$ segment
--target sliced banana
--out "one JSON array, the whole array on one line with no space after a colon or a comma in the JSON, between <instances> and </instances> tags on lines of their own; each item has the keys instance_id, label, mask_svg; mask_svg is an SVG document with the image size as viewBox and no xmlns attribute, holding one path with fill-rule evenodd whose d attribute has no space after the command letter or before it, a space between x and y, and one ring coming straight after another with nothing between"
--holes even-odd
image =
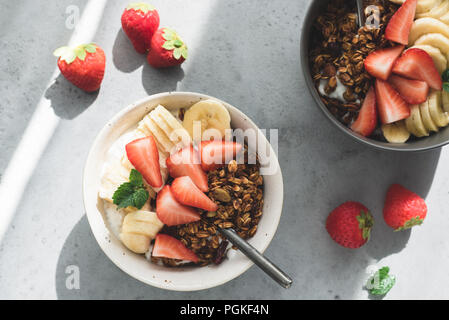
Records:
<instances>
[{"instance_id":1,"label":"sliced banana","mask_svg":"<svg viewBox=\"0 0 449 320\"><path fill-rule=\"evenodd\" d=\"M402 143L406 142L409 138L410 137L410 133L407 129L405 123L406 122L402 120L400 121L395 122L388 124L382 124L381 129L384 136L387 141L391 143Z\"/></svg>"},{"instance_id":2,"label":"sliced banana","mask_svg":"<svg viewBox=\"0 0 449 320\"><path fill-rule=\"evenodd\" d=\"M181 148L189 145L191 141L188 133L177 119L166 109L163 106L159 105L142 119L139 123L137 130L144 133L146 135L151 135L155 138L159 151L163 153L167 156L171 153Z\"/></svg>"},{"instance_id":3,"label":"sliced banana","mask_svg":"<svg viewBox=\"0 0 449 320\"><path fill-rule=\"evenodd\" d=\"M427 101L421 104L420 105L420 112L424 126L425 126L426 130L436 132L438 131L438 127L436 125L433 121L431 117L429 108L429 104L428 99Z\"/></svg>"},{"instance_id":4,"label":"sliced banana","mask_svg":"<svg viewBox=\"0 0 449 320\"><path fill-rule=\"evenodd\" d=\"M420 36L415 42L416 45L429 45L439 49L442 53L449 61L449 38L448 38L441 34L437 33L430 33Z\"/></svg>"},{"instance_id":5,"label":"sliced banana","mask_svg":"<svg viewBox=\"0 0 449 320\"><path fill-rule=\"evenodd\" d=\"M153 212L140 210L132 212L126 215L124 219L120 235L121 240L127 248L134 252L139 254L147 252L149 249L151 240L155 238L156 234L161 230L164 224L158 219L157 214Z\"/></svg>"},{"instance_id":6,"label":"sliced banana","mask_svg":"<svg viewBox=\"0 0 449 320\"><path fill-rule=\"evenodd\" d=\"M439 127L444 127L448 125L449 123L449 118L448 114L443 111L442 108L441 95L441 91L432 90L430 94L428 99L429 107L429 111L432 119L435 124Z\"/></svg>"},{"instance_id":7,"label":"sliced banana","mask_svg":"<svg viewBox=\"0 0 449 320\"><path fill-rule=\"evenodd\" d=\"M429 45L414 45L414 46L410 48L417 48L426 51L432 58L439 73L441 74L447 69L448 65L448 61L446 57L442 54L440 50L436 48Z\"/></svg>"},{"instance_id":8,"label":"sliced banana","mask_svg":"<svg viewBox=\"0 0 449 320\"><path fill-rule=\"evenodd\" d=\"M449 38L449 26L437 19L430 17L425 17L427 18L422 18L415 20L410 31L409 38L409 46L414 44L417 39L426 34L433 33L439 33ZM449 1L444 2L449 5Z\"/></svg>"},{"instance_id":9,"label":"sliced banana","mask_svg":"<svg viewBox=\"0 0 449 320\"><path fill-rule=\"evenodd\" d=\"M406 125L407 129L408 130L415 136L417 137L421 137L428 136L429 132L425 127L421 117L419 105L413 105L409 107L411 111L410 117L405 120Z\"/></svg>"},{"instance_id":10,"label":"sliced banana","mask_svg":"<svg viewBox=\"0 0 449 320\"><path fill-rule=\"evenodd\" d=\"M442 103L444 111L449 113L449 92L448 92L444 90L442 92Z\"/></svg>"},{"instance_id":11,"label":"sliced banana","mask_svg":"<svg viewBox=\"0 0 449 320\"><path fill-rule=\"evenodd\" d=\"M225 137L226 129L230 129L230 123L231 119L228 111L222 103L211 99L207 100L203 100L193 105L185 112L184 116L183 125L190 135L195 141L199 141L203 140L203 133L209 129L215 129L214 131L218 133L223 137ZM196 131L194 137L194 130L197 129L198 133ZM200 137L195 136L200 133ZM197 125L200 124L200 129Z\"/></svg>"},{"instance_id":12,"label":"sliced banana","mask_svg":"<svg viewBox=\"0 0 449 320\"><path fill-rule=\"evenodd\" d=\"M449 25L449 12L443 15L444 16L439 17L439 20Z\"/></svg>"},{"instance_id":13,"label":"sliced banana","mask_svg":"<svg viewBox=\"0 0 449 320\"><path fill-rule=\"evenodd\" d=\"M447 0L442 0L440 4L437 6L433 7L430 11L422 13L417 13L415 17L417 18L430 17L434 18L438 18L442 16L446 13L449 12L449 1Z\"/></svg>"},{"instance_id":14,"label":"sliced banana","mask_svg":"<svg viewBox=\"0 0 449 320\"><path fill-rule=\"evenodd\" d=\"M440 5L441 1L446 1L444 0L418 0L416 11L416 14L420 14L422 13L429 12L431 9ZM396 4L400 4L402 5L405 1L406 0L389 0L392 2Z\"/></svg>"}]
</instances>

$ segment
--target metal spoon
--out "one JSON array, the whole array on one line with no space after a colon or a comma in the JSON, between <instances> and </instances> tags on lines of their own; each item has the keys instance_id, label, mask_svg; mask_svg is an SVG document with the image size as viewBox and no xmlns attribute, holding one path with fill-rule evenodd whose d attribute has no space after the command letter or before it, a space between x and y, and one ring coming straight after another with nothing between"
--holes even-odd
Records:
<instances>
[{"instance_id":1,"label":"metal spoon","mask_svg":"<svg viewBox=\"0 0 449 320\"><path fill-rule=\"evenodd\" d=\"M358 24L359 28L362 28L364 24L363 18L364 18L363 4L363 0L356 0L357 10Z\"/></svg>"},{"instance_id":2,"label":"metal spoon","mask_svg":"<svg viewBox=\"0 0 449 320\"><path fill-rule=\"evenodd\" d=\"M267 258L261 253L246 241L239 236L232 228L222 229L224 228L217 228L220 233L225 237L234 245L246 256L272 278L280 284L283 288L289 288L293 282L291 278L275 265Z\"/></svg>"}]
</instances>

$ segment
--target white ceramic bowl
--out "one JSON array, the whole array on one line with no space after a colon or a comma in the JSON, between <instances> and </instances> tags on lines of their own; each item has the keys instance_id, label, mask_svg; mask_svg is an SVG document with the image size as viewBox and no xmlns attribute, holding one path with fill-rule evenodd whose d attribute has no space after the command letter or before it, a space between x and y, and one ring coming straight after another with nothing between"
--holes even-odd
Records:
<instances>
[{"instance_id":1,"label":"white ceramic bowl","mask_svg":"<svg viewBox=\"0 0 449 320\"><path fill-rule=\"evenodd\" d=\"M147 284L164 289L180 291L191 291L209 288L223 284L235 278L247 270L253 263L239 251L229 250L227 258L218 266L170 268L159 266L150 262L142 255L135 254L127 249L109 230L105 224L102 200L97 197L100 184L100 175L107 151L114 141L138 122L150 111L159 104L169 108L188 107L203 99L213 99L220 100L203 94L184 92L170 92L153 95L139 101L125 108L111 119L102 129L92 145L85 165L83 183L83 196L86 213L93 233L98 243L107 256L121 269L133 277ZM267 248L276 231L281 214L283 201L283 182L282 175L277 158L273 156L271 166L277 167L276 174L264 176L264 202L263 215L258 226L258 231L249 241L253 246L262 252ZM222 101L229 111L231 116L231 128L240 128L245 130L249 128L259 130L255 124L245 115L236 108ZM261 145L265 144L268 150L274 154L273 150L264 137Z\"/></svg>"}]
</instances>

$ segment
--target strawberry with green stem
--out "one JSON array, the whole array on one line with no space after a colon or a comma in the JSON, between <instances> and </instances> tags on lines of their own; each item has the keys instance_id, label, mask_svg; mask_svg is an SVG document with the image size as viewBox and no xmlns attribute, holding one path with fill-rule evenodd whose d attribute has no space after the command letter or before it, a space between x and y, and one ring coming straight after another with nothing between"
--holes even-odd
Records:
<instances>
[{"instance_id":1,"label":"strawberry with green stem","mask_svg":"<svg viewBox=\"0 0 449 320\"><path fill-rule=\"evenodd\" d=\"M139 2L141 3L132 3L127 6L122 15L121 20L123 30L132 43L136 51L142 54L147 52L150 48L152 38L159 26L160 19L157 10L150 4Z\"/></svg>"},{"instance_id":2,"label":"strawberry with green stem","mask_svg":"<svg viewBox=\"0 0 449 320\"><path fill-rule=\"evenodd\" d=\"M182 64L187 58L188 52L187 47L183 41L175 31L171 29L167 28L159 28L154 35L151 41L151 45L147 60L150 65L156 68L162 68L174 66Z\"/></svg>"},{"instance_id":3,"label":"strawberry with green stem","mask_svg":"<svg viewBox=\"0 0 449 320\"><path fill-rule=\"evenodd\" d=\"M66 79L81 89L87 92L97 91L99 89L104 76L105 66L105 56L104 52L100 47L93 43L83 44L73 48L66 46L56 49L53 54L59 58L57 63L61 72Z\"/></svg>"}]
</instances>

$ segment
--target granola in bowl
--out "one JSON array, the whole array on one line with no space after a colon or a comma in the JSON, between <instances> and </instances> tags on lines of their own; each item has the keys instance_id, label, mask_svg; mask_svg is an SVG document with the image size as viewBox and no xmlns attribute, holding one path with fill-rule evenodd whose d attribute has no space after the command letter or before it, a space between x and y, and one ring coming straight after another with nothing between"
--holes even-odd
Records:
<instances>
[{"instance_id":1,"label":"granola in bowl","mask_svg":"<svg viewBox=\"0 0 449 320\"><path fill-rule=\"evenodd\" d=\"M364 0L365 24L359 28L355 1L336 0L327 2L314 21L312 34L318 36L310 37L309 53L309 62L312 80L322 102L333 116L341 123L361 135L378 141L399 144L428 136L449 124L449 93L443 89L442 82L449 81L449 72L444 72L448 68L449 48L449 26L444 18L448 14L447 5L436 0L433 5L425 5L421 0Z\"/></svg>"}]
</instances>

